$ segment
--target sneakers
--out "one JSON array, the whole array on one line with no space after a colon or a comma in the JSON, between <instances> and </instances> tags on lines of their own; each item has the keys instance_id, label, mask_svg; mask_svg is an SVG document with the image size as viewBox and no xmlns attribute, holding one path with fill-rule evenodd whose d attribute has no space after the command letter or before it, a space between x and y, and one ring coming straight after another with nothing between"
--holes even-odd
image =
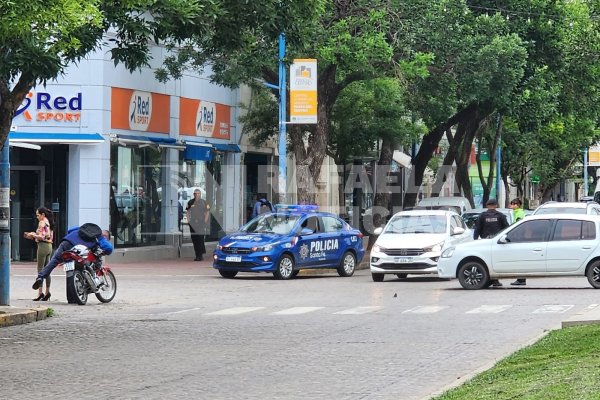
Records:
<instances>
[{"instance_id":1,"label":"sneakers","mask_svg":"<svg viewBox=\"0 0 600 400\"><path fill-rule=\"evenodd\" d=\"M526 279L518 279L511 283L511 285L516 286L525 286L526 284Z\"/></svg>"},{"instance_id":2,"label":"sneakers","mask_svg":"<svg viewBox=\"0 0 600 400\"><path fill-rule=\"evenodd\" d=\"M36 290L40 288L42 286L43 280L43 279L38 277L32 286L32 289Z\"/></svg>"},{"instance_id":3,"label":"sneakers","mask_svg":"<svg viewBox=\"0 0 600 400\"><path fill-rule=\"evenodd\" d=\"M492 280L491 283L491 285L495 287L500 287L504 285L498 280Z\"/></svg>"}]
</instances>

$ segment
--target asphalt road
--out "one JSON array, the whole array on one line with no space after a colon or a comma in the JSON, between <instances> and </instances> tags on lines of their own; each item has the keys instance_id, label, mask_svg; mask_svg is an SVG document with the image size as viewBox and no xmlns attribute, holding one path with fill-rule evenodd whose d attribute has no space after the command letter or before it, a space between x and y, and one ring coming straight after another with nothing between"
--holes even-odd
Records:
<instances>
[{"instance_id":1,"label":"asphalt road","mask_svg":"<svg viewBox=\"0 0 600 400\"><path fill-rule=\"evenodd\" d=\"M352 278L340 278L335 271L322 275L302 276L289 281L277 281L270 275L240 275L232 280L221 278L208 264L181 260L148 264L112 265L119 284L115 301L101 305L93 296L86 306L67 305L62 271L55 271L50 305L56 316L39 322L0 329L0 397L10 399L47 398L146 399L423 399L460 382L543 335L546 331L560 327L560 322L574 314L597 306L597 293L584 278L529 279L527 287L506 286L479 291L463 291L457 282L427 278L391 279L375 284L367 270L358 271ZM12 264L11 306L32 306L34 270L34 264Z\"/></svg>"}]
</instances>

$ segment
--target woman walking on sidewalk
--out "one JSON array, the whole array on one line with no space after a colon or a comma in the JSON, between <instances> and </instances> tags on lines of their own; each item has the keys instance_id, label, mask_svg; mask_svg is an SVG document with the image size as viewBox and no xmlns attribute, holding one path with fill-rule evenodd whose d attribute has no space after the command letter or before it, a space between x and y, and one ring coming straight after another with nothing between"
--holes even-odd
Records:
<instances>
[{"instance_id":1,"label":"woman walking on sidewalk","mask_svg":"<svg viewBox=\"0 0 600 400\"><path fill-rule=\"evenodd\" d=\"M51 211L44 207L41 207L36 210L36 217L38 220L38 226L36 232L24 232L24 238L35 240L37 243L37 271L39 273L49 260L52 252L53 234L53 227L54 223L53 219L53 215ZM51 279L49 275L45 280L46 282L46 290L44 295L41 285L38 290L38 297L34 298L33 301L45 301L49 300L51 295L50 288Z\"/></svg>"}]
</instances>

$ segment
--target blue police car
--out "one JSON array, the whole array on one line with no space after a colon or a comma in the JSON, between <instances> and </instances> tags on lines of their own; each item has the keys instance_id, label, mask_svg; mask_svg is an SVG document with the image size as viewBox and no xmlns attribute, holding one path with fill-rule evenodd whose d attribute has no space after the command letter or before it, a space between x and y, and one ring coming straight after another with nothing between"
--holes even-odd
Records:
<instances>
[{"instance_id":1,"label":"blue police car","mask_svg":"<svg viewBox=\"0 0 600 400\"><path fill-rule=\"evenodd\" d=\"M361 232L333 214L318 211L318 206L298 205L277 205L274 212L260 215L242 227L239 231L220 239L213 256L213 266L223 277L233 278L240 272L272 272L277 279L289 279L297 275L300 269L317 268L335 268L340 276L346 277L353 275L356 265L363 259L364 251Z\"/></svg>"}]
</instances>

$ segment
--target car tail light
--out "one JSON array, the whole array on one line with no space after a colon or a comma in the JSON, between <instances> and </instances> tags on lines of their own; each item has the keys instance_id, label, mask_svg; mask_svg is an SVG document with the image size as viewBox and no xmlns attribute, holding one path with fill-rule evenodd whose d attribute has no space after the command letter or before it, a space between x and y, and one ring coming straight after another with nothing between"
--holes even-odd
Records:
<instances>
[{"instance_id":1,"label":"car tail light","mask_svg":"<svg viewBox=\"0 0 600 400\"><path fill-rule=\"evenodd\" d=\"M364 236L362 232L359 232L358 235L358 236L361 240Z\"/></svg>"}]
</instances>

